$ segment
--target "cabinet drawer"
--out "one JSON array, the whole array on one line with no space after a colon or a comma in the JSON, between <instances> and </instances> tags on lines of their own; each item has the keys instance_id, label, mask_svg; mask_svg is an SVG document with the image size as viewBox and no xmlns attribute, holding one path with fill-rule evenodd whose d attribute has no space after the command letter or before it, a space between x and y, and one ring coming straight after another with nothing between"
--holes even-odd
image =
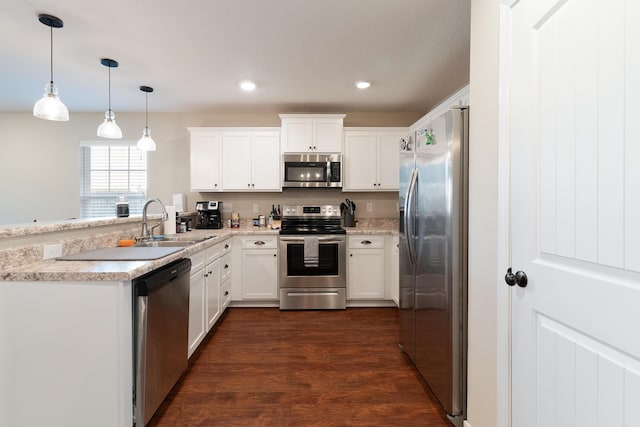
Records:
<instances>
[{"instance_id":1,"label":"cabinet drawer","mask_svg":"<svg viewBox=\"0 0 640 427\"><path fill-rule=\"evenodd\" d=\"M231 274L231 255L229 252L228 254L221 257L220 264L221 278L221 282L223 282L229 278Z\"/></svg>"},{"instance_id":2,"label":"cabinet drawer","mask_svg":"<svg viewBox=\"0 0 640 427\"><path fill-rule=\"evenodd\" d=\"M350 249L354 249L358 248L362 249L371 248L384 248L384 235L358 235L356 236L350 236L348 239L348 246Z\"/></svg>"},{"instance_id":3,"label":"cabinet drawer","mask_svg":"<svg viewBox=\"0 0 640 427\"><path fill-rule=\"evenodd\" d=\"M206 250L206 262L207 264L216 259L220 256L220 250L221 252L220 244L216 244Z\"/></svg>"},{"instance_id":4,"label":"cabinet drawer","mask_svg":"<svg viewBox=\"0 0 640 427\"><path fill-rule=\"evenodd\" d=\"M227 239L229 240L224 241L219 244L220 248L220 255L223 256L228 253L231 252L232 246L232 239Z\"/></svg>"},{"instance_id":5,"label":"cabinet drawer","mask_svg":"<svg viewBox=\"0 0 640 427\"><path fill-rule=\"evenodd\" d=\"M277 236L255 236L253 237L243 237L241 240L241 247L244 249L277 249Z\"/></svg>"},{"instance_id":6,"label":"cabinet drawer","mask_svg":"<svg viewBox=\"0 0 640 427\"><path fill-rule=\"evenodd\" d=\"M231 300L231 280L227 280L226 282L223 282L220 288L220 299L222 310L228 306Z\"/></svg>"},{"instance_id":7,"label":"cabinet drawer","mask_svg":"<svg viewBox=\"0 0 640 427\"><path fill-rule=\"evenodd\" d=\"M189 257L191 261L192 265L191 268L191 272L195 272L203 268L205 264L205 252L207 252L203 250L203 251L193 254Z\"/></svg>"}]
</instances>

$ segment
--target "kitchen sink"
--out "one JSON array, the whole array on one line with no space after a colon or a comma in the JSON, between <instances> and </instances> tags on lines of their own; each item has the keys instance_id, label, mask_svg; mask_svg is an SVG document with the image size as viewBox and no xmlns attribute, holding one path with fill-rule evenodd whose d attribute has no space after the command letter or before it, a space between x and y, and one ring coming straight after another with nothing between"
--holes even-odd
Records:
<instances>
[{"instance_id":1,"label":"kitchen sink","mask_svg":"<svg viewBox=\"0 0 640 427\"><path fill-rule=\"evenodd\" d=\"M149 241L139 242L134 245L136 247L185 247L190 246L198 242L194 240L155 240L153 241Z\"/></svg>"},{"instance_id":2,"label":"kitchen sink","mask_svg":"<svg viewBox=\"0 0 640 427\"><path fill-rule=\"evenodd\" d=\"M167 236L159 238L155 238L152 240L147 240L138 242L133 246L140 247L185 247L213 238L218 237L214 235L210 235L208 236L194 237Z\"/></svg>"}]
</instances>

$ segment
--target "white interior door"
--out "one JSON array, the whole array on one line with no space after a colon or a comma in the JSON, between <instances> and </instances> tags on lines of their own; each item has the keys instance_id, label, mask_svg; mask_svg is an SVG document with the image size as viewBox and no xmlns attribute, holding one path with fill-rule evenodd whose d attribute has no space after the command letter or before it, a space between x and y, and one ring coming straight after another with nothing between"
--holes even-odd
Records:
<instances>
[{"instance_id":1,"label":"white interior door","mask_svg":"<svg viewBox=\"0 0 640 427\"><path fill-rule=\"evenodd\" d=\"M640 380L640 43L640 0L522 0L511 2L507 49L510 108L509 136L511 155L511 261L514 272L522 269L528 276L527 287L512 287L512 423L513 427L594 426L639 426Z\"/></svg>"}]
</instances>

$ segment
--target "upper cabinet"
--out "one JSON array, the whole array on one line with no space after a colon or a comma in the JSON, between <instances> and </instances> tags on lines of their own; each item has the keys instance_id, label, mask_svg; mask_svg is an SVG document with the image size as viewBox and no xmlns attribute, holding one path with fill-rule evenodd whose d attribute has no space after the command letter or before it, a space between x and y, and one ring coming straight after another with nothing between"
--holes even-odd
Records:
<instances>
[{"instance_id":1,"label":"upper cabinet","mask_svg":"<svg viewBox=\"0 0 640 427\"><path fill-rule=\"evenodd\" d=\"M343 191L396 191L399 187L399 148L400 139L407 135L407 129L401 128L386 129L378 128L356 128L359 130L345 130L344 135L344 174Z\"/></svg>"},{"instance_id":2,"label":"upper cabinet","mask_svg":"<svg viewBox=\"0 0 640 427\"><path fill-rule=\"evenodd\" d=\"M190 164L191 190L198 192L231 191L281 191L280 168L280 135L279 128L225 128L221 127L211 128L187 128L190 132Z\"/></svg>"},{"instance_id":3,"label":"upper cabinet","mask_svg":"<svg viewBox=\"0 0 640 427\"><path fill-rule=\"evenodd\" d=\"M281 191L280 166L280 133L276 131L249 131L237 130L235 131L223 131L222 136L222 165L223 187L224 191Z\"/></svg>"},{"instance_id":4,"label":"upper cabinet","mask_svg":"<svg viewBox=\"0 0 640 427\"><path fill-rule=\"evenodd\" d=\"M222 132L196 128L188 128L190 135L190 181L191 191L202 192L209 192L218 191L222 190L221 181L220 167L222 151Z\"/></svg>"},{"instance_id":5,"label":"upper cabinet","mask_svg":"<svg viewBox=\"0 0 640 427\"><path fill-rule=\"evenodd\" d=\"M343 122L345 114L280 114L281 122L281 147L283 153L320 152L342 152Z\"/></svg>"}]
</instances>

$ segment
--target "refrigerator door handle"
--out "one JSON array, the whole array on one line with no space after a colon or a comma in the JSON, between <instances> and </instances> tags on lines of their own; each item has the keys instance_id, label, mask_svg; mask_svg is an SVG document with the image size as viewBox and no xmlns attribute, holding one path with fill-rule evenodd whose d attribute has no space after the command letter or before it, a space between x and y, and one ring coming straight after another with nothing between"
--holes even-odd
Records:
<instances>
[{"instance_id":1,"label":"refrigerator door handle","mask_svg":"<svg viewBox=\"0 0 640 427\"><path fill-rule=\"evenodd\" d=\"M415 218L413 212L410 212L411 208L413 205L413 197L417 180L417 172L414 168L412 171L405 201L404 212L404 218L406 233L407 248L411 264L415 269L417 263L412 242L414 239L413 219Z\"/></svg>"}]
</instances>

